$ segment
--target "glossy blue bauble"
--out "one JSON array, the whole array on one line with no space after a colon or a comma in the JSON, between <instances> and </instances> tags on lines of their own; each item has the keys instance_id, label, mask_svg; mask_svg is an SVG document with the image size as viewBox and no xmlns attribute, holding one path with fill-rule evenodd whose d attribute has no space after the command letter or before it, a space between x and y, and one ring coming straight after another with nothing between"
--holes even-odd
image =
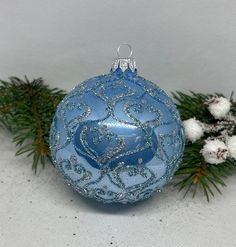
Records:
<instances>
[{"instance_id":1,"label":"glossy blue bauble","mask_svg":"<svg viewBox=\"0 0 236 247\"><path fill-rule=\"evenodd\" d=\"M105 203L118 202L123 203L139 201L149 197L169 181L180 163L184 147L184 139L182 125L179 114L173 102L162 89L142 77L138 76L135 68L130 69L129 65L125 69L118 65L108 74L92 78L75 87L63 100L59 105L52 124L50 139L52 157L56 167L63 176L68 184L83 195Z\"/></svg>"}]
</instances>

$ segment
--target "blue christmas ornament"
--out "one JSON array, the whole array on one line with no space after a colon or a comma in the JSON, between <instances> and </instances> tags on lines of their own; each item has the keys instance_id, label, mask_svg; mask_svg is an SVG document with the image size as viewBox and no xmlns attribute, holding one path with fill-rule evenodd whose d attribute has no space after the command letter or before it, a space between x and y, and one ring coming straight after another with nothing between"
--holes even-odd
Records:
<instances>
[{"instance_id":1,"label":"blue christmas ornament","mask_svg":"<svg viewBox=\"0 0 236 247\"><path fill-rule=\"evenodd\" d=\"M129 57L123 59L119 55L119 46L118 56L113 65L110 73L92 78L78 85L62 100L57 109L51 129L50 140L52 157L56 167L63 176L67 183L84 196L92 198L105 203L118 202L123 203L134 202L148 198L169 181L180 163L184 147L184 138L181 120L178 112L171 98L160 88L137 74L135 60L131 57L132 49Z\"/></svg>"}]
</instances>

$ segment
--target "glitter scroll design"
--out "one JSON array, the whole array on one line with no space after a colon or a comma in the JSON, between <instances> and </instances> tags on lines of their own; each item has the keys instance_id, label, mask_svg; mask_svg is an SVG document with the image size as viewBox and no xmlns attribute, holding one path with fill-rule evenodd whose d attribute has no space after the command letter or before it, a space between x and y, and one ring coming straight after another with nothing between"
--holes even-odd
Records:
<instances>
[{"instance_id":1,"label":"glitter scroll design","mask_svg":"<svg viewBox=\"0 0 236 247\"><path fill-rule=\"evenodd\" d=\"M170 180L181 160L184 146L183 130L179 114L173 102L162 89L151 82L137 75L136 71L129 71L129 73L120 73L119 68L107 75L103 75L90 79L75 87L63 100L59 105L51 128L50 139L52 158L58 170L64 177L67 183L80 193L87 197L94 198L105 203L118 202L123 203L134 202L148 198Z\"/></svg>"}]
</instances>

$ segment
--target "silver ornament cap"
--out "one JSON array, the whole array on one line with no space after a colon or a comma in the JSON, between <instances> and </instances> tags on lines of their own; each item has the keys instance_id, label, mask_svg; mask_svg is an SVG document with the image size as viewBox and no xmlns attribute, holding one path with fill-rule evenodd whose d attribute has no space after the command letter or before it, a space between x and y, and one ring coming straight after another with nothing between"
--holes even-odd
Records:
<instances>
[{"instance_id":1,"label":"silver ornament cap","mask_svg":"<svg viewBox=\"0 0 236 247\"><path fill-rule=\"evenodd\" d=\"M132 54L133 52L131 45L127 43L122 43L122 45L121 43L117 49L117 56L114 61L112 65L111 71L113 72L114 71L119 68L123 71L121 72L123 72L129 68L133 73L136 69L136 62L134 58L132 58ZM121 56L120 51L120 50L122 46L127 46L129 49L129 55L125 57Z\"/></svg>"}]
</instances>

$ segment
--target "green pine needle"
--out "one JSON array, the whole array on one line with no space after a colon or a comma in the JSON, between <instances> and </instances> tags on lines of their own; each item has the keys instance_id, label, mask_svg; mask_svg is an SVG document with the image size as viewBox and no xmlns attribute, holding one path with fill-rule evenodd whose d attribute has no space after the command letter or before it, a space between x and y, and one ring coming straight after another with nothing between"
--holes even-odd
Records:
<instances>
[{"instance_id":1,"label":"green pine needle","mask_svg":"<svg viewBox=\"0 0 236 247\"><path fill-rule=\"evenodd\" d=\"M24 81L16 77L11 77L9 82L0 80L0 126L9 130L13 135L13 140L18 148L16 155L26 154L28 156L33 156L32 168L36 173L39 162L44 166L45 162L49 157L50 160L49 139L49 132L51 124L56 108L56 107L65 95L64 91L57 89L52 89L45 85L42 79L40 78L31 81L30 82L26 76Z\"/></svg>"}]
</instances>

